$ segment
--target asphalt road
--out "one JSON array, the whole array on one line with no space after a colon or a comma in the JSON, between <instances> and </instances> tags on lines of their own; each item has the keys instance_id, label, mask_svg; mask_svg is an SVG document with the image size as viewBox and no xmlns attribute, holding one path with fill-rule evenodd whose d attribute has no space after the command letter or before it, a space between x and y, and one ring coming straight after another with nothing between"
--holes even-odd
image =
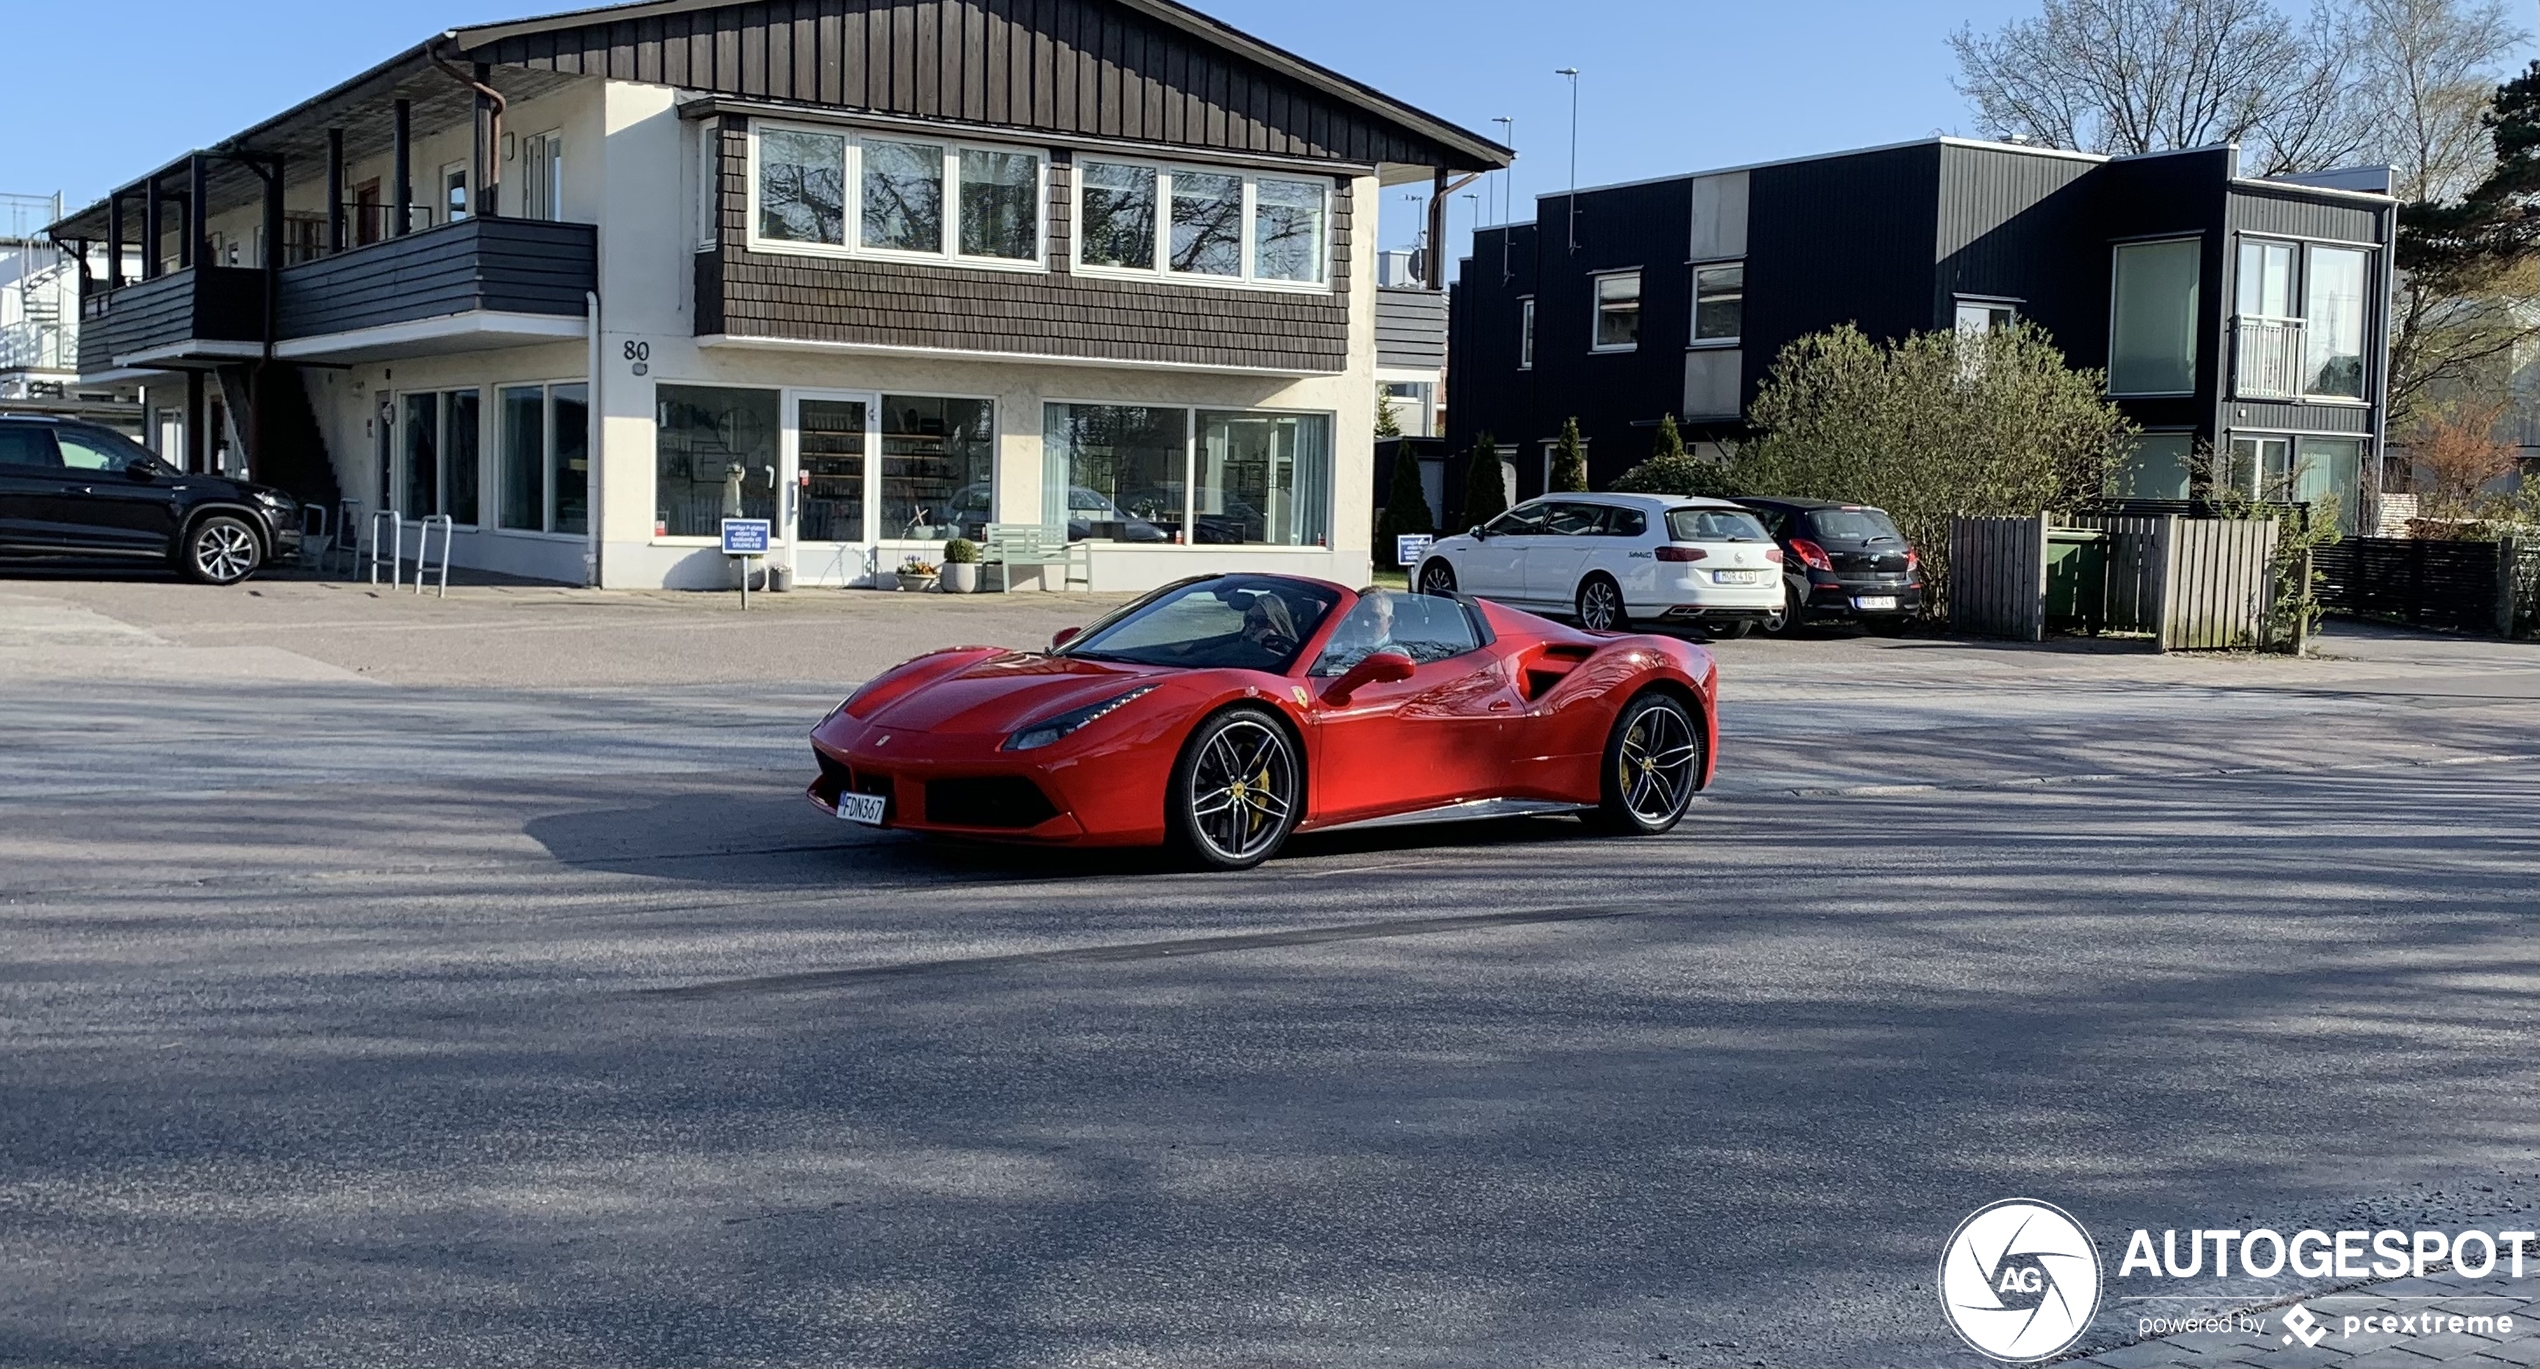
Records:
<instances>
[{"instance_id":1,"label":"asphalt road","mask_svg":"<svg viewBox=\"0 0 2540 1369\"><path fill-rule=\"evenodd\" d=\"M1087 611L1059 595L946 605L807 595L746 620L705 600L478 590L438 603L271 581L255 599L171 585L7 579L0 598L0 1361L99 1364L1970 1364L1931 1290L1941 1241L1972 1208L2014 1194L2060 1203L2108 1243L2128 1228L2532 1220L2540 1152L2540 651L2347 631L2314 663L1851 639L1725 644L1723 780L1673 836L1623 843L1560 819L1298 841L1290 857L1234 878L1174 873L1144 859L971 850L844 828L803 803L804 731L850 679L928 639L1030 642ZM2134 1309L2110 1305L2086 1347L2129 1339Z\"/></svg>"}]
</instances>

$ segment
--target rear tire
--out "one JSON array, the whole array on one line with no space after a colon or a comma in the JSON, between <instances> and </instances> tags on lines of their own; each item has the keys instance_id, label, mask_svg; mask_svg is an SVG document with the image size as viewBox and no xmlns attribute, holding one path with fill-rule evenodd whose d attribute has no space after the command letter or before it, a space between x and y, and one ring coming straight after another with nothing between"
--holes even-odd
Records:
<instances>
[{"instance_id":1,"label":"rear tire","mask_svg":"<svg viewBox=\"0 0 2540 1369\"><path fill-rule=\"evenodd\" d=\"M1457 587L1456 577L1451 565L1442 559L1433 558L1420 565L1416 582L1417 591L1424 594L1441 595L1453 595Z\"/></svg>"},{"instance_id":2,"label":"rear tire","mask_svg":"<svg viewBox=\"0 0 2540 1369\"><path fill-rule=\"evenodd\" d=\"M1739 620L1734 622L1715 624L1705 629L1713 640L1733 640L1745 638L1754 630L1756 624L1749 620Z\"/></svg>"},{"instance_id":3,"label":"rear tire","mask_svg":"<svg viewBox=\"0 0 2540 1369\"><path fill-rule=\"evenodd\" d=\"M1577 619L1581 626L1592 631L1626 632L1630 630L1630 621L1619 587L1611 577L1595 572L1582 580L1575 593L1574 604Z\"/></svg>"},{"instance_id":4,"label":"rear tire","mask_svg":"<svg viewBox=\"0 0 2540 1369\"><path fill-rule=\"evenodd\" d=\"M1167 796L1167 829L1172 844L1185 859L1203 870L1230 871L1252 868L1277 853L1302 815L1304 788L1301 762L1293 741L1275 715L1258 707L1238 706L1209 717L1195 730L1175 765Z\"/></svg>"},{"instance_id":5,"label":"rear tire","mask_svg":"<svg viewBox=\"0 0 2540 1369\"><path fill-rule=\"evenodd\" d=\"M215 514L202 519L186 532L178 556L179 569L189 578L201 584L223 586L239 583L249 578L262 563L262 544L254 529L237 516Z\"/></svg>"},{"instance_id":6,"label":"rear tire","mask_svg":"<svg viewBox=\"0 0 2540 1369\"><path fill-rule=\"evenodd\" d=\"M1766 634L1778 636L1793 634L1806 625L1806 613L1802 596L1785 581L1785 594L1782 607L1765 617L1758 625Z\"/></svg>"},{"instance_id":7,"label":"rear tire","mask_svg":"<svg viewBox=\"0 0 2540 1369\"><path fill-rule=\"evenodd\" d=\"M1601 769L1600 804L1594 819L1598 826L1618 835L1656 835L1672 829L1684 816L1701 772L1703 737L1687 707L1670 694L1649 691L1635 698L1618 717L1606 744Z\"/></svg>"}]
</instances>

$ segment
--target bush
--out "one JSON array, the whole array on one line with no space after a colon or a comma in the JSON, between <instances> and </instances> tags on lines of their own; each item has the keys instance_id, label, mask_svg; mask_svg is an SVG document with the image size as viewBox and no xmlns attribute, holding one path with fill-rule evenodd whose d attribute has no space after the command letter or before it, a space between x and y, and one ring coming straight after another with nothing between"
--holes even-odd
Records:
<instances>
[{"instance_id":1,"label":"bush","mask_svg":"<svg viewBox=\"0 0 2540 1369\"><path fill-rule=\"evenodd\" d=\"M1462 524L1467 527L1483 525L1508 509L1502 462L1496 444L1488 432L1476 434L1468 467Z\"/></svg>"},{"instance_id":2,"label":"bush","mask_svg":"<svg viewBox=\"0 0 2540 1369\"><path fill-rule=\"evenodd\" d=\"M947 564L978 564L981 549L977 544L965 538L957 538L948 541L943 548L943 561Z\"/></svg>"},{"instance_id":3,"label":"bush","mask_svg":"<svg viewBox=\"0 0 2540 1369\"><path fill-rule=\"evenodd\" d=\"M1379 511L1375 532L1374 562L1379 565L1393 565L1397 536L1431 534L1436 531L1436 524L1426 503L1416 455L1406 444L1398 451L1387 501Z\"/></svg>"},{"instance_id":4,"label":"bush","mask_svg":"<svg viewBox=\"0 0 2540 1369\"><path fill-rule=\"evenodd\" d=\"M1671 413L1663 417L1656 434L1652 455L1620 476L1611 487L1618 491L1723 498L1750 491L1737 487L1729 464L1693 457L1687 450Z\"/></svg>"},{"instance_id":5,"label":"bush","mask_svg":"<svg viewBox=\"0 0 2540 1369\"><path fill-rule=\"evenodd\" d=\"M1945 598L1951 519L1960 516L2028 516L2101 498L2110 466L2131 446L2138 431L2104 397L2104 372L2072 369L2044 331L2026 323L1972 337L1949 328L1879 345L1850 325L1795 340L1781 350L1748 415L1758 433L1721 474L1743 492L1859 502L1885 508L1920 552L1933 598Z\"/></svg>"},{"instance_id":6,"label":"bush","mask_svg":"<svg viewBox=\"0 0 2540 1369\"><path fill-rule=\"evenodd\" d=\"M1562 431L1553 451L1549 479L1549 492L1586 492L1589 488L1585 455L1575 416L1565 419Z\"/></svg>"}]
</instances>

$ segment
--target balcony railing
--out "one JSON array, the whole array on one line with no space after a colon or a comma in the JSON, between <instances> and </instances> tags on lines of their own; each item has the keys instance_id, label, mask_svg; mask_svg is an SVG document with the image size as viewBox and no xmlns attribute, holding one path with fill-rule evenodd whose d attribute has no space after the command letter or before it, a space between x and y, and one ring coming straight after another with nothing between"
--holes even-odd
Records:
<instances>
[{"instance_id":1,"label":"balcony railing","mask_svg":"<svg viewBox=\"0 0 2540 1369\"><path fill-rule=\"evenodd\" d=\"M2304 325L2301 319L2243 316L2235 319L2234 392L2238 397L2262 399L2297 399L2304 392Z\"/></svg>"}]
</instances>

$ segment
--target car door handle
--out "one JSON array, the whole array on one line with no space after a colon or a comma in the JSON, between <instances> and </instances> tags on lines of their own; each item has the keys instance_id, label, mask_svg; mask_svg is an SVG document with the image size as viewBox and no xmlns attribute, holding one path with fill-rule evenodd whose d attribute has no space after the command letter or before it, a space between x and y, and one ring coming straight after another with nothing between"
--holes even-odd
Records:
<instances>
[{"instance_id":1,"label":"car door handle","mask_svg":"<svg viewBox=\"0 0 2540 1369\"><path fill-rule=\"evenodd\" d=\"M1494 699L1488 706L1490 711L1507 711L1513 706L1510 700L1504 699Z\"/></svg>"}]
</instances>

